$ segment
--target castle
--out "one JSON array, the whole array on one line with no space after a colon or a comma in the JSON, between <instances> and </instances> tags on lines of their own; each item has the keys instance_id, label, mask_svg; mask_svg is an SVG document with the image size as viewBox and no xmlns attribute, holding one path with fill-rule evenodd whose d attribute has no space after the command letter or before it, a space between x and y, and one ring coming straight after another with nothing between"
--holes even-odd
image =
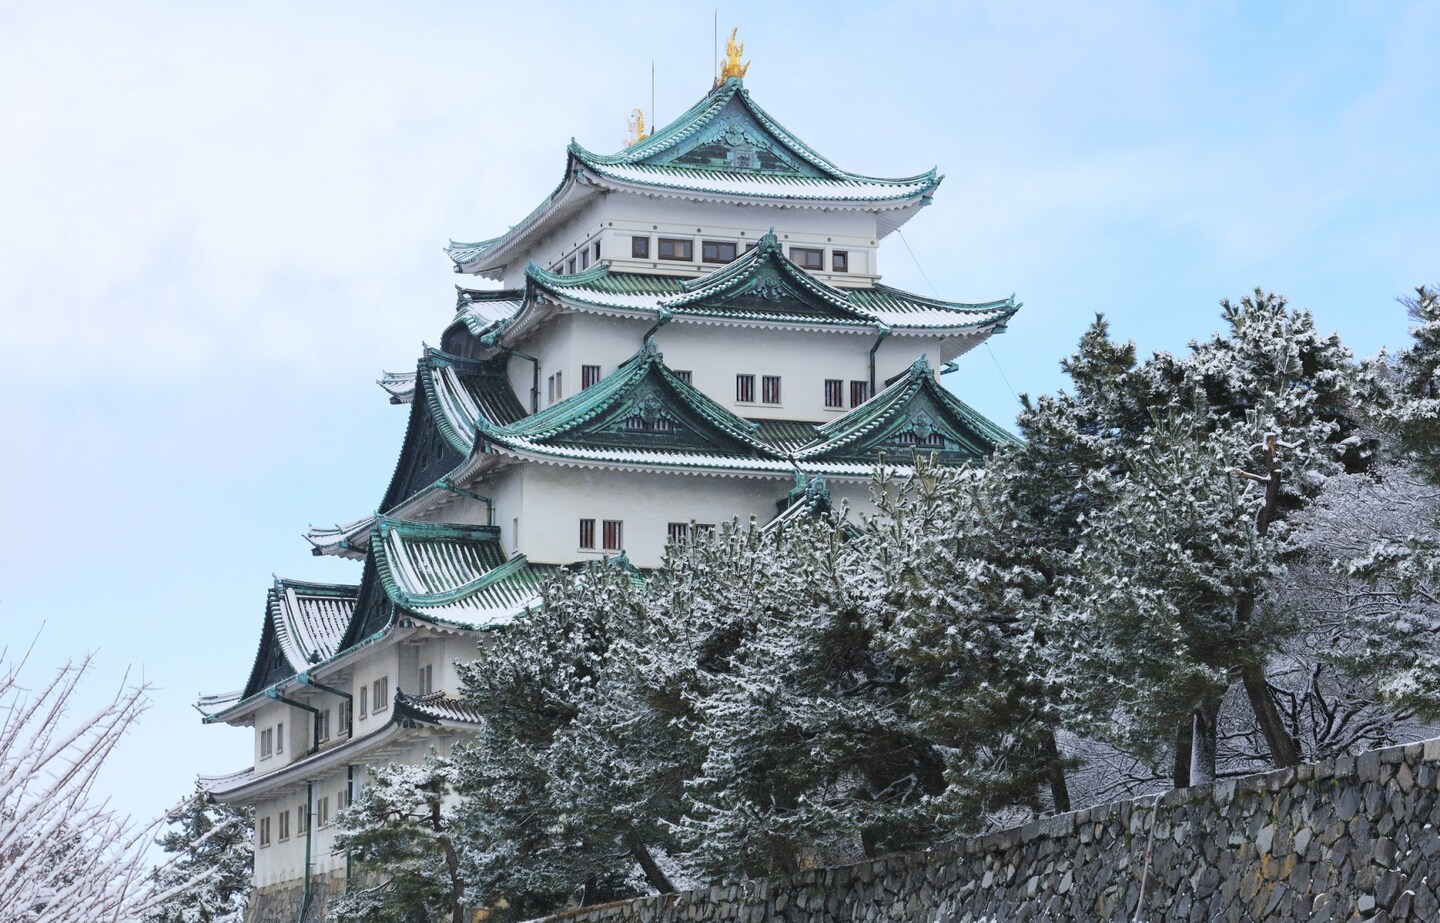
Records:
<instances>
[{"instance_id":1,"label":"castle","mask_svg":"<svg viewBox=\"0 0 1440 923\"><path fill-rule=\"evenodd\" d=\"M385 374L379 384L410 415L398 462L375 515L307 533L314 552L358 561L358 582L339 586L278 579L267 591L258 651L242 690L200 700L205 722L254 728L254 765L202 781L213 800L255 808L255 884L260 893L284 891L306 919L318 919L325 899L348 881L347 857L332 849L333 820L374 768L448 750L477 720L458 699L455 666L533 604L547 572L619 554L640 570L661 565L666 546L730 519L766 524L826 503L870 509L868 483L879 461L902 469L918 450L953 465L979 459L1010 438L939 383L956 359L1004 327L1019 307L1012 298L976 304L941 301L882 285L877 254L881 241L930 203L942 179L934 170L898 179L847 173L798 139L752 100L734 56L710 93L675 121L607 156L570 143L559 185L527 216L499 237L446 248L460 279L455 316L410 372Z\"/></svg>"}]
</instances>

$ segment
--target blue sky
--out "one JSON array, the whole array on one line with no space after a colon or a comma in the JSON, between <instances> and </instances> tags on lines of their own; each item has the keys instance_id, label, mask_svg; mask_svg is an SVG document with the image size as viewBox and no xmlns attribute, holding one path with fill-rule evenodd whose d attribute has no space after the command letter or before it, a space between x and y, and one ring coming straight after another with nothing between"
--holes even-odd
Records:
<instances>
[{"instance_id":1,"label":"blue sky","mask_svg":"<svg viewBox=\"0 0 1440 923\"><path fill-rule=\"evenodd\" d=\"M8 398L0 409L0 471L9 523L0 535L0 641L14 650L39 634L34 673L88 649L99 652L94 694L118 684L126 669L156 685L151 712L119 753L103 791L129 812L149 815L185 793L195 773L235 770L249 760L249 733L202 727L189 705L197 693L239 687L252 663L269 576L358 580L355 564L309 556L302 530L368 513L384 491L405 420L372 382L381 369L406 369L451 316L454 278L441 249L446 240L487 238L523 217L558 180L570 136L596 151L619 148L630 109L647 105L654 59L659 121L670 120L709 89L712 7L652 4L73 4L6 1L0 7L0 357ZM796 133L849 170L899 176L938 166L947 177L935 202L908 225L881 248L886 282L974 302L1016 293L1026 305L1005 335L966 357L949 384L990 417L1010 425L1019 393L1061 388L1058 364L1097 310L1144 350L1176 349L1216 328L1218 299L1262 287L1286 294L1363 355L1404 342L1407 324L1394 296L1439 279L1440 7L1428 3L1340 4L997 3L722 6L720 24L741 27L753 96Z\"/></svg>"}]
</instances>

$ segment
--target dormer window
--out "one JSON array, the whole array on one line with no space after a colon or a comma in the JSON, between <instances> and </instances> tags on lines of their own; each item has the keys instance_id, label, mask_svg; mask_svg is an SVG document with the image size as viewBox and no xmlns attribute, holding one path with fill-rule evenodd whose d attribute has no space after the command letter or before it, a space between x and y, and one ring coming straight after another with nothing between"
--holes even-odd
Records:
<instances>
[{"instance_id":1,"label":"dormer window","mask_svg":"<svg viewBox=\"0 0 1440 923\"><path fill-rule=\"evenodd\" d=\"M806 270L819 271L824 270L824 249L792 247L789 252L790 259L798 266Z\"/></svg>"},{"instance_id":2,"label":"dormer window","mask_svg":"<svg viewBox=\"0 0 1440 923\"><path fill-rule=\"evenodd\" d=\"M702 241L702 261L708 263L717 263L722 264L734 261L737 254L737 246L735 242Z\"/></svg>"},{"instance_id":3,"label":"dormer window","mask_svg":"<svg viewBox=\"0 0 1440 923\"><path fill-rule=\"evenodd\" d=\"M661 260L686 261L693 261L693 241L688 239L662 238L658 239L658 255Z\"/></svg>"}]
</instances>

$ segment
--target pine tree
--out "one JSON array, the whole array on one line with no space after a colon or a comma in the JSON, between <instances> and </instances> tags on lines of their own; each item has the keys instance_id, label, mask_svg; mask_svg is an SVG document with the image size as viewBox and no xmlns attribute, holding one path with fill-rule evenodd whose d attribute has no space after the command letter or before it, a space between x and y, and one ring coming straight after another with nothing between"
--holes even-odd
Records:
<instances>
[{"instance_id":1,"label":"pine tree","mask_svg":"<svg viewBox=\"0 0 1440 923\"><path fill-rule=\"evenodd\" d=\"M475 904L494 905L502 901L531 914L574 903L588 904L635 893L626 881L633 864L619 843L626 831L625 818L575 815L560 782L564 775L557 765L556 740L571 728L602 677L617 623L634 618L638 605L635 573L623 561L587 567L549 582L542 589L541 606L482 646L476 661L461 668L462 699L485 718L475 742L456 749L456 788L462 799L457 814L462 872Z\"/></svg>"},{"instance_id":2,"label":"pine tree","mask_svg":"<svg viewBox=\"0 0 1440 923\"><path fill-rule=\"evenodd\" d=\"M453 831L453 768L450 761L431 752L420 765L391 765L373 774L353 803L338 813L334 850L347 852L351 860L380 878L374 886L345 893L328 911L334 923L391 923L408 920L461 923L464 919L463 886Z\"/></svg>"},{"instance_id":3,"label":"pine tree","mask_svg":"<svg viewBox=\"0 0 1440 923\"><path fill-rule=\"evenodd\" d=\"M249 809L210 803L203 792L197 791L166 817L167 827L156 841L171 859L152 874L152 886L156 893L168 895L142 919L147 923L239 923L243 916L250 886L253 866L253 816Z\"/></svg>"}]
</instances>

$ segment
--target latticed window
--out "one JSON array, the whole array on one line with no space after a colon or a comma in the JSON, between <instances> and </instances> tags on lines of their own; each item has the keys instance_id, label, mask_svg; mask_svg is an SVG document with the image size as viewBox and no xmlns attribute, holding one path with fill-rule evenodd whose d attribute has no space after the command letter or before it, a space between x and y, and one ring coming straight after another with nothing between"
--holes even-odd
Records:
<instances>
[{"instance_id":1,"label":"latticed window","mask_svg":"<svg viewBox=\"0 0 1440 923\"><path fill-rule=\"evenodd\" d=\"M850 406L854 407L858 406L870 398L870 387L868 381L858 381L852 380L850 383Z\"/></svg>"},{"instance_id":2,"label":"latticed window","mask_svg":"<svg viewBox=\"0 0 1440 923\"><path fill-rule=\"evenodd\" d=\"M688 539L689 531L689 523L668 523L667 531L668 535L668 542L671 544L683 544Z\"/></svg>"},{"instance_id":3,"label":"latticed window","mask_svg":"<svg viewBox=\"0 0 1440 923\"><path fill-rule=\"evenodd\" d=\"M601 367L598 365L582 365L582 380L581 385L582 389L588 388L598 383L601 378Z\"/></svg>"},{"instance_id":4,"label":"latticed window","mask_svg":"<svg viewBox=\"0 0 1440 923\"><path fill-rule=\"evenodd\" d=\"M596 547L595 542L595 531L596 521L593 519L579 519L579 547L583 549L592 549Z\"/></svg>"},{"instance_id":5,"label":"latticed window","mask_svg":"<svg viewBox=\"0 0 1440 923\"><path fill-rule=\"evenodd\" d=\"M755 399L755 376L752 374L741 374L736 376L736 401L740 403L753 403Z\"/></svg>"},{"instance_id":6,"label":"latticed window","mask_svg":"<svg viewBox=\"0 0 1440 923\"><path fill-rule=\"evenodd\" d=\"M844 380L826 379L824 383L824 407L833 409L844 407Z\"/></svg>"},{"instance_id":7,"label":"latticed window","mask_svg":"<svg viewBox=\"0 0 1440 923\"><path fill-rule=\"evenodd\" d=\"M427 664L419 669L418 682L418 694L423 695L427 695L433 692L433 664Z\"/></svg>"},{"instance_id":8,"label":"latticed window","mask_svg":"<svg viewBox=\"0 0 1440 923\"><path fill-rule=\"evenodd\" d=\"M772 404L779 404L781 401L781 376L762 376L762 402Z\"/></svg>"},{"instance_id":9,"label":"latticed window","mask_svg":"<svg viewBox=\"0 0 1440 923\"><path fill-rule=\"evenodd\" d=\"M257 826L257 839L259 847L267 847L271 841L271 818L267 816L260 819Z\"/></svg>"},{"instance_id":10,"label":"latticed window","mask_svg":"<svg viewBox=\"0 0 1440 923\"><path fill-rule=\"evenodd\" d=\"M330 736L330 711L326 709L315 715L315 741L322 742L329 740Z\"/></svg>"},{"instance_id":11,"label":"latticed window","mask_svg":"<svg viewBox=\"0 0 1440 923\"><path fill-rule=\"evenodd\" d=\"M623 521L605 520L603 524L603 550L621 550L623 542Z\"/></svg>"},{"instance_id":12,"label":"latticed window","mask_svg":"<svg viewBox=\"0 0 1440 923\"><path fill-rule=\"evenodd\" d=\"M307 805L301 804L296 811L296 827L297 835L303 835L307 832L307 828L309 820Z\"/></svg>"},{"instance_id":13,"label":"latticed window","mask_svg":"<svg viewBox=\"0 0 1440 923\"><path fill-rule=\"evenodd\" d=\"M288 840L290 835L290 816L288 811L282 811L277 815L278 825L278 840L283 841Z\"/></svg>"},{"instance_id":14,"label":"latticed window","mask_svg":"<svg viewBox=\"0 0 1440 923\"><path fill-rule=\"evenodd\" d=\"M687 385L692 385L692 370L672 370L674 376Z\"/></svg>"},{"instance_id":15,"label":"latticed window","mask_svg":"<svg viewBox=\"0 0 1440 923\"><path fill-rule=\"evenodd\" d=\"M372 711L377 713L384 710L388 709L389 702L388 683L388 677L381 677L373 682L372 687Z\"/></svg>"},{"instance_id":16,"label":"latticed window","mask_svg":"<svg viewBox=\"0 0 1440 923\"><path fill-rule=\"evenodd\" d=\"M358 695L359 699L359 716L363 718L367 717L369 711L368 706L369 696L368 698L369 685L361 685Z\"/></svg>"}]
</instances>

